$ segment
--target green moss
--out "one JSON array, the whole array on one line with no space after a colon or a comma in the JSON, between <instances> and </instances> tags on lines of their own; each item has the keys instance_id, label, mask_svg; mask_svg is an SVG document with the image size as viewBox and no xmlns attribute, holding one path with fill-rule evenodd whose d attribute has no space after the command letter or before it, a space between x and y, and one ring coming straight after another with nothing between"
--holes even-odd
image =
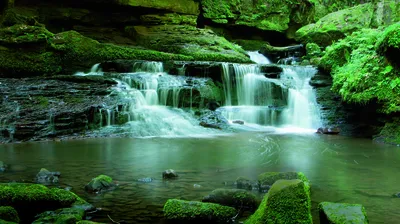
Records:
<instances>
[{"instance_id":1,"label":"green moss","mask_svg":"<svg viewBox=\"0 0 400 224\"><path fill-rule=\"evenodd\" d=\"M396 67L400 68L400 60L398 56L400 53L400 23L396 23L386 28L384 32L380 37L377 44L377 49L378 53L385 56L389 59L393 66L398 66Z\"/></svg>"},{"instance_id":2,"label":"green moss","mask_svg":"<svg viewBox=\"0 0 400 224\"><path fill-rule=\"evenodd\" d=\"M261 186L264 185L272 185L278 180L283 179L287 180L296 179L300 179L306 183L310 182L308 180L303 173L299 172L265 172L267 173L263 173L258 176L258 181Z\"/></svg>"},{"instance_id":3,"label":"green moss","mask_svg":"<svg viewBox=\"0 0 400 224\"><path fill-rule=\"evenodd\" d=\"M257 51L259 50L266 45L269 45L269 43L265 41L259 40L251 40L237 39L232 41L235 42L233 43L240 45L244 50L249 51Z\"/></svg>"},{"instance_id":4,"label":"green moss","mask_svg":"<svg viewBox=\"0 0 400 224\"><path fill-rule=\"evenodd\" d=\"M255 27L264 30L272 30L281 32L288 29L290 23L301 24L308 24L314 13L313 5L309 1L297 0L286 0L282 1L276 0L265 0L257 1L235 0L233 1L229 0L202 0L202 6L204 13L204 17L210 19L216 23L227 23Z\"/></svg>"},{"instance_id":5,"label":"green moss","mask_svg":"<svg viewBox=\"0 0 400 224\"><path fill-rule=\"evenodd\" d=\"M146 0L118 0L114 1L121 5L140 7L153 8L158 9L175 12L186 14L197 15L199 14L199 4L197 1L189 0L150 0L152 1Z\"/></svg>"},{"instance_id":6,"label":"green moss","mask_svg":"<svg viewBox=\"0 0 400 224\"><path fill-rule=\"evenodd\" d=\"M100 175L98 176L92 180L96 181L103 181L107 183L112 183L112 178L106 175Z\"/></svg>"},{"instance_id":7,"label":"green moss","mask_svg":"<svg viewBox=\"0 0 400 224\"><path fill-rule=\"evenodd\" d=\"M258 206L258 201L255 195L245 190L237 189L224 189L220 188L222 189L217 189L212 191L209 195L205 196L202 201L204 202L208 202L215 203L240 209L244 209L255 210Z\"/></svg>"},{"instance_id":8,"label":"green moss","mask_svg":"<svg viewBox=\"0 0 400 224\"><path fill-rule=\"evenodd\" d=\"M227 222L236 215L236 210L233 208L216 204L192 201L187 201L175 199L169 199L165 204L163 209L164 215L168 220L187 221L207 221L221 223L225 223Z\"/></svg>"},{"instance_id":9,"label":"green moss","mask_svg":"<svg viewBox=\"0 0 400 224\"><path fill-rule=\"evenodd\" d=\"M11 222L0 219L0 224L17 224L15 222Z\"/></svg>"},{"instance_id":10,"label":"green moss","mask_svg":"<svg viewBox=\"0 0 400 224\"><path fill-rule=\"evenodd\" d=\"M197 20L197 16L193 15L183 15L175 13L168 13L166 14L161 14L163 15L158 14L154 15L142 15L140 18L141 22L145 24L156 25L190 25L195 27L197 25L196 20Z\"/></svg>"},{"instance_id":11,"label":"green moss","mask_svg":"<svg viewBox=\"0 0 400 224\"><path fill-rule=\"evenodd\" d=\"M386 123L382 130L380 132L377 136L374 136L374 140L379 142L383 142L386 143L400 146L400 120L399 118L395 118L391 121Z\"/></svg>"},{"instance_id":12,"label":"green moss","mask_svg":"<svg viewBox=\"0 0 400 224\"><path fill-rule=\"evenodd\" d=\"M54 211L48 211L41 214L40 214L38 219L33 222L33 224L49 223L60 224L64 224L75 223L82 220L84 218L85 214L85 210L76 208L65 208L63 209L59 209L53 212Z\"/></svg>"},{"instance_id":13,"label":"green moss","mask_svg":"<svg viewBox=\"0 0 400 224\"><path fill-rule=\"evenodd\" d=\"M293 223L312 223L311 210L311 202L309 188L307 184L300 180L297 179L293 180L279 180L273 185L268 193L264 198L261 204L255 213L244 222L247 224L276 223L288 224Z\"/></svg>"},{"instance_id":14,"label":"green moss","mask_svg":"<svg viewBox=\"0 0 400 224\"><path fill-rule=\"evenodd\" d=\"M317 57L323 56L322 55L322 53L320 47L319 48L318 44L314 43L308 43L306 46L306 54L308 58Z\"/></svg>"},{"instance_id":15,"label":"green moss","mask_svg":"<svg viewBox=\"0 0 400 224\"><path fill-rule=\"evenodd\" d=\"M325 47L331 45L335 41L345 37L346 35L358 30L369 27L373 18L374 8L370 2L365 4L359 5L354 7L328 14L322 18L315 24L310 24L299 29L295 34L296 40L307 43L316 43L320 45Z\"/></svg>"},{"instance_id":16,"label":"green moss","mask_svg":"<svg viewBox=\"0 0 400 224\"><path fill-rule=\"evenodd\" d=\"M20 221L17 211L12 207L10 206L0 206L0 219L7 221L19 223Z\"/></svg>"}]
</instances>

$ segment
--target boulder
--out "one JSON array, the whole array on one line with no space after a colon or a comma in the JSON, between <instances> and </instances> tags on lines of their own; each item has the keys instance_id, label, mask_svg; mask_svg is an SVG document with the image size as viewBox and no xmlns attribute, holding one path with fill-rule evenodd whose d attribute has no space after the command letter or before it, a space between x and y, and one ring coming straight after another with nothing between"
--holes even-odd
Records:
<instances>
[{"instance_id":1,"label":"boulder","mask_svg":"<svg viewBox=\"0 0 400 224\"><path fill-rule=\"evenodd\" d=\"M19 223L20 221L17 211L12 207L10 206L0 206L0 220L2 220L12 222ZM1 221L0 222L1 224Z\"/></svg>"},{"instance_id":2,"label":"boulder","mask_svg":"<svg viewBox=\"0 0 400 224\"><path fill-rule=\"evenodd\" d=\"M333 42L345 37L346 35L358 30L369 27L372 21L373 16L374 12L374 7L372 3L366 3L353 7L335 12L329 14L323 17L314 24L310 24L303 27L296 31L295 36L297 41L305 43L315 43L321 46L325 47L331 45Z\"/></svg>"},{"instance_id":3,"label":"boulder","mask_svg":"<svg viewBox=\"0 0 400 224\"><path fill-rule=\"evenodd\" d=\"M252 224L275 223L296 224L301 223L306 224L312 224L310 192L309 184L298 179L293 180L279 180L274 183L268 194L265 195L263 200L255 213L246 220L244 224Z\"/></svg>"},{"instance_id":4,"label":"boulder","mask_svg":"<svg viewBox=\"0 0 400 224\"><path fill-rule=\"evenodd\" d=\"M340 133L340 129L337 127L332 127L324 128L320 127L322 128L318 128L317 133L321 134L336 135Z\"/></svg>"},{"instance_id":5,"label":"boulder","mask_svg":"<svg viewBox=\"0 0 400 224\"><path fill-rule=\"evenodd\" d=\"M305 175L301 172L267 172L259 175L258 178L259 190L262 192L267 192L275 182L281 179L287 180L298 179L299 179L308 184L309 182Z\"/></svg>"},{"instance_id":6,"label":"boulder","mask_svg":"<svg viewBox=\"0 0 400 224\"><path fill-rule=\"evenodd\" d=\"M94 178L85 186L85 190L88 192L93 193L100 193L105 191L112 190L116 188L116 184L113 181L111 177L104 175L100 175L95 178Z\"/></svg>"},{"instance_id":7,"label":"boulder","mask_svg":"<svg viewBox=\"0 0 400 224\"><path fill-rule=\"evenodd\" d=\"M44 184L45 183L58 183L60 175L61 175L60 172L51 172L44 168L41 168L41 169L37 175L36 174L35 182L38 183Z\"/></svg>"},{"instance_id":8,"label":"boulder","mask_svg":"<svg viewBox=\"0 0 400 224\"><path fill-rule=\"evenodd\" d=\"M0 201L3 206L13 206L20 216L22 223L32 222L35 215L48 211L73 206L79 207L85 210L93 207L73 193L62 189L52 188L51 189L39 184L29 184L12 183L8 184L0 184Z\"/></svg>"},{"instance_id":9,"label":"boulder","mask_svg":"<svg viewBox=\"0 0 400 224\"><path fill-rule=\"evenodd\" d=\"M245 122L242 120L233 120L232 123L237 124L244 125Z\"/></svg>"},{"instance_id":10,"label":"boulder","mask_svg":"<svg viewBox=\"0 0 400 224\"><path fill-rule=\"evenodd\" d=\"M170 179L177 178L178 176L178 174L172 169L167 169L169 170L165 170L162 174L163 179Z\"/></svg>"},{"instance_id":11,"label":"boulder","mask_svg":"<svg viewBox=\"0 0 400 224\"><path fill-rule=\"evenodd\" d=\"M283 72L283 68L277 65L272 64L269 64L265 65L259 65L258 67L260 68L260 72L264 74L264 76L268 78L272 78L276 79L280 78L280 74Z\"/></svg>"},{"instance_id":12,"label":"boulder","mask_svg":"<svg viewBox=\"0 0 400 224\"><path fill-rule=\"evenodd\" d=\"M199 118L200 122L199 124L204 127L209 128L220 129L224 129L228 128L229 124L228 120L222 115L220 111L209 111L205 113Z\"/></svg>"},{"instance_id":13,"label":"boulder","mask_svg":"<svg viewBox=\"0 0 400 224\"><path fill-rule=\"evenodd\" d=\"M175 199L169 199L165 204L163 209L165 218L176 222L180 222L184 221L189 222L195 222L200 223L204 222L221 223L227 223L235 216L237 212L234 208L211 203L207 203L194 201L187 201Z\"/></svg>"},{"instance_id":14,"label":"boulder","mask_svg":"<svg viewBox=\"0 0 400 224\"><path fill-rule=\"evenodd\" d=\"M2 161L0 161L0 172L4 172L7 168L7 165Z\"/></svg>"},{"instance_id":15,"label":"boulder","mask_svg":"<svg viewBox=\"0 0 400 224\"><path fill-rule=\"evenodd\" d=\"M360 224L369 224L365 209L362 205L358 204L337 203L327 202L321 202L318 207L319 211L320 221L321 224L341 224L345 223Z\"/></svg>"},{"instance_id":16,"label":"boulder","mask_svg":"<svg viewBox=\"0 0 400 224\"><path fill-rule=\"evenodd\" d=\"M222 189L217 189L213 191L208 195L204 197L203 196L202 202L208 202L233 207L239 210L254 210L258 207L259 203L255 195L245 190L237 189L226 189L220 188Z\"/></svg>"},{"instance_id":17,"label":"boulder","mask_svg":"<svg viewBox=\"0 0 400 224\"><path fill-rule=\"evenodd\" d=\"M318 44L314 43L307 43L306 46L306 56L309 58L317 57L321 57L322 56L322 52L320 46L319 48Z\"/></svg>"}]
</instances>

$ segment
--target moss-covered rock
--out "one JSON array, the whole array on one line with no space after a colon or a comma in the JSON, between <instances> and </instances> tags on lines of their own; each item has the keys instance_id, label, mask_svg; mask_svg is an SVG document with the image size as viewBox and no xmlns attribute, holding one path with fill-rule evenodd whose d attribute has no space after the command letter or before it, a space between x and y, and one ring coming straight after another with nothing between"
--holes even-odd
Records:
<instances>
[{"instance_id":1,"label":"moss-covered rock","mask_svg":"<svg viewBox=\"0 0 400 224\"><path fill-rule=\"evenodd\" d=\"M20 221L17 211L12 207L10 206L0 206L0 220L2 220L12 222L19 223Z\"/></svg>"},{"instance_id":2,"label":"moss-covered rock","mask_svg":"<svg viewBox=\"0 0 400 224\"><path fill-rule=\"evenodd\" d=\"M73 193L62 189L52 188L51 189L39 184L25 184L13 183L11 184L0 184L0 199L1 205L6 206L11 206L15 208L20 215L22 220L25 221L32 219L35 214L41 213L45 211L68 207L73 205L80 206L87 204L86 202Z\"/></svg>"},{"instance_id":3,"label":"moss-covered rock","mask_svg":"<svg viewBox=\"0 0 400 224\"><path fill-rule=\"evenodd\" d=\"M195 222L199 222L226 223L230 220L236 215L236 211L234 208L211 203L207 203L194 201L187 201L175 199L169 199L165 204L163 209L165 218L169 220Z\"/></svg>"},{"instance_id":4,"label":"moss-covered rock","mask_svg":"<svg viewBox=\"0 0 400 224\"><path fill-rule=\"evenodd\" d=\"M306 46L306 56L309 58L320 57L322 56L322 52L320 46L319 48L318 44L314 43L308 43Z\"/></svg>"},{"instance_id":5,"label":"moss-covered rock","mask_svg":"<svg viewBox=\"0 0 400 224\"><path fill-rule=\"evenodd\" d=\"M61 224L76 223L84 218L85 214L85 210L77 208L62 208L64 209L59 209L55 211L47 211L38 215L38 217L33 223L33 224L54 223Z\"/></svg>"},{"instance_id":6,"label":"moss-covered rock","mask_svg":"<svg viewBox=\"0 0 400 224\"><path fill-rule=\"evenodd\" d=\"M396 67L400 68L400 57L399 59L400 51L400 23L396 23L386 28L384 33L381 36L378 41L377 45L377 49L380 54L385 56L391 62L393 66L398 66Z\"/></svg>"},{"instance_id":7,"label":"moss-covered rock","mask_svg":"<svg viewBox=\"0 0 400 224\"><path fill-rule=\"evenodd\" d=\"M269 45L269 43L265 41L261 40L252 40L238 39L234 39L236 40L231 40L235 43L241 46L244 50L249 51L258 51L264 47L266 46L264 45Z\"/></svg>"},{"instance_id":8,"label":"moss-covered rock","mask_svg":"<svg viewBox=\"0 0 400 224\"><path fill-rule=\"evenodd\" d=\"M268 191L275 182L282 179L286 180L299 179L308 184L309 184L309 182L305 175L301 172L267 172L259 175L258 178L259 187L260 191Z\"/></svg>"},{"instance_id":9,"label":"moss-covered rock","mask_svg":"<svg viewBox=\"0 0 400 224\"><path fill-rule=\"evenodd\" d=\"M245 221L245 224L279 223L284 224L297 224L301 223L306 224L312 224L311 210L310 189L308 184L298 179L294 180L279 180L273 184L268 194L266 194L257 211Z\"/></svg>"},{"instance_id":10,"label":"moss-covered rock","mask_svg":"<svg viewBox=\"0 0 400 224\"><path fill-rule=\"evenodd\" d=\"M362 205L358 204L336 203L327 202L323 202L318 205L320 220L320 224L342 224L346 223L359 224L368 224L368 221L365 209Z\"/></svg>"},{"instance_id":11,"label":"moss-covered rock","mask_svg":"<svg viewBox=\"0 0 400 224\"><path fill-rule=\"evenodd\" d=\"M240 209L250 210L254 210L258 207L259 203L255 195L245 190L235 189L224 189L220 188L222 189L217 189L213 191L202 199L203 202L208 202L215 203Z\"/></svg>"},{"instance_id":12,"label":"moss-covered rock","mask_svg":"<svg viewBox=\"0 0 400 224\"><path fill-rule=\"evenodd\" d=\"M141 45L147 48L159 51L182 55L186 55L191 57L197 61L221 61L228 62L251 63L251 61L244 50L239 46L231 43L224 38L216 35L210 30L195 28L197 27L178 25L166 25L162 26L150 26L152 27L140 26L126 27L126 31Z\"/></svg>"},{"instance_id":13,"label":"moss-covered rock","mask_svg":"<svg viewBox=\"0 0 400 224\"><path fill-rule=\"evenodd\" d=\"M95 178L94 178L85 186L85 190L89 192L96 193L103 191L105 191L110 190L116 187L116 186L115 182L114 184L112 178L106 175L100 175Z\"/></svg>"},{"instance_id":14,"label":"moss-covered rock","mask_svg":"<svg viewBox=\"0 0 400 224\"><path fill-rule=\"evenodd\" d=\"M150 25L190 25L195 27L196 25L197 16L193 15L183 15L175 13L168 13L166 14L151 14L143 15L139 18L143 24Z\"/></svg>"},{"instance_id":15,"label":"moss-covered rock","mask_svg":"<svg viewBox=\"0 0 400 224\"><path fill-rule=\"evenodd\" d=\"M320 45L325 47L331 45L335 41L345 37L346 35L355 31L363 28L370 27L372 20L374 11L374 7L372 3L367 3L350 8L331 13L327 15L322 18L316 23L307 25L296 31L295 38L296 36L296 40L307 43L316 43Z\"/></svg>"},{"instance_id":16,"label":"moss-covered rock","mask_svg":"<svg viewBox=\"0 0 400 224\"><path fill-rule=\"evenodd\" d=\"M118 4L123 5L137 7L143 7L163 10L193 15L198 15L199 13L199 4L197 1L189 0L150 0L152 1L146 0L115 0Z\"/></svg>"},{"instance_id":17,"label":"moss-covered rock","mask_svg":"<svg viewBox=\"0 0 400 224\"><path fill-rule=\"evenodd\" d=\"M307 24L311 22L313 18L314 10L313 4L306 0L296 0L292 1L286 0L282 1L276 0L263 0L259 1L237 0L233 1L227 0L202 0L201 3L205 18L209 19L216 23L225 24L229 24L242 25L251 27L255 27L262 30L269 30L283 32L289 29L289 25L298 24Z\"/></svg>"}]
</instances>

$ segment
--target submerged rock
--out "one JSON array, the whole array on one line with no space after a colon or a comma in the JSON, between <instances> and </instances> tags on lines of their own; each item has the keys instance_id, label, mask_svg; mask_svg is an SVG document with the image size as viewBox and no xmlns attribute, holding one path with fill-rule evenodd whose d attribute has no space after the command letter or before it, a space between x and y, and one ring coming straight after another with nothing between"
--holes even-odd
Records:
<instances>
[{"instance_id":1,"label":"submerged rock","mask_svg":"<svg viewBox=\"0 0 400 224\"><path fill-rule=\"evenodd\" d=\"M305 54L305 50L303 45L301 43L300 45L296 45L283 47L278 47L267 45L264 46L260 51L263 55L267 56L272 62L277 63L277 62L286 58L295 58L303 56Z\"/></svg>"},{"instance_id":2,"label":"submerged rock","mask_svg":"<svg viewBox=\"0 0 400 224\"><path fill-rule=\"evenodd\" d=\"M337 127L324 128L320 127L322 128L318 128L317 133L324 134L332 135L336 135L340 133L340 129Z\"/></svg>"},{"instance_id":3,"label":"submerged rock","mask_svg":"<svg viewBox=\"0 0 400 224\"><path fill-rule=\"evenodd\" d=\"M257 182L256 181L252 181L244 177L240 177L236 179L235 184L238 189L254 190L258 190L259 188L259 186Z\"/></svg>"},{"instance_id":4,"label":"submerged rock","mask_svg":"<svg viewBox=\"0 0 400 224\"><path fill-rule=\"evenodd\" d=\"M365 209L362 205L358 204L337 203L327 202L323 202L318 205L320 220L320 224L341 224L345 223L360 224L368 224L368 221Z\"/></svg>"},{"instance_id":5,"label":"submerged rock","mask_svg":"<svg viewBox=\"0 0 400 224\"><path fill-rule=\"evenodd\" d=\"M141 178L137 180L138 182L149 183L153 181L154 179L155 178L147 177L145 178Z\"/></svg>"},{"instance_id":6,"label":"submerged rock","mask_svg":"<svg viewBox=\"0 0 400 224\"><path fill-rule=\"evenodd\" d=\"M282 179L286 180L299 179L303 181L308 184L309 182L308 180L302 172L267 172L259 175L258 178L259 190L262 192L267 192L275 182Z\"/></svg>"},{"instance_id":7,"label":"submerged rock","mask_svg":"<svg viewBox=\"0 0 400 224\"><path fill-rule=\"evenodd\" d=\"M187 201L175 199L169 199L165 204L163 209L165 218L168 220L178 221L197 222L201 222L224 223L228 223L236 215L236 211L234 208L211 203L207 203L194 201Z\"/></svg>"},{"instance_id":8,"label":"submerged rock","mask_svg":"<svg viewBox=\"0 0 400 224\"><path fill-rule=\"evenodd\" d=\"M77 208L62 208L64 209L59 209L55 211L47 211L36 216L37 219L33 222L33 224L52 223L76 223L84 218L85 214L85 210Z\"/></svg>"},{"instance_id":9,"label":"submerged rock","mask_svg":"<svg viewBox=\"0 0 400 224\"><path fill-rule=\"evenodd\" d=\"M100 193L104 191L112 190L117 187L116 186L111 177L104 175L100 175L95 178L94 178L85 186L85 190L91 193Z\"/></svg>"},{"instance_id":10,"label":"submerged rock","mask_svg":"<svg viewBox=\"0 0 400 224\"><path fill-rule=\"evenodd\" d=\"M3 220L5 221L19 223L20 221L17 211L14 208L10 206L0 206L0 223L2 223L1 220Z\"/></svg>"},{"instance_id":11,"label":"submerged rock","mask_svg":"<svg viewBox=\"0 0 400 224\"><path fill-rule=\"evenodd\" d=\"M178 176L178 174L172 169L167 169L169 170L165 170L162 174L163 179L170 179L177 178Z\"/></svg>"},{"instance_id":12,"label":"submerged rock","mask_svg":"<svg viewBox=\"0 0 400 224\"><path fill-rule=\"evenodd\" d=\"M42 183L40 184L47 183L57 183L59 182L60 172L51 172L44 168L41 168L41 169L37 175L36 174L35 182L38 183Z\"/></svg>"},{"instance_id":13,"label":"submerged rock","mask_svg":"<svg viewBox=\"0 0 400 224\"><path fill-rule=\"evenodd\" d=\"M255 210L259 204L259 203L255 195L245 190L237 189L224 189L220 188L222 189L217 189L213 191L202 199L203 202L208 202L215 203L227 206L233 207L237 209L244 210Z\"/></svg>"},{"instance_id":14,"label":"submerged rock","mask_svg":"<svg viewBox=\"0 0 400 224\"><path fill-rule=\"evenodd\" d=\"M311 208L310 189L309 184L297 179L292 180L279 180L274 183L268 194L265 195L263 200L255 213L246 220L244 224L252 224L275 223L296 224L300 223L307 224L307 223L312 224Z\"/></svg>"}]
</instances>

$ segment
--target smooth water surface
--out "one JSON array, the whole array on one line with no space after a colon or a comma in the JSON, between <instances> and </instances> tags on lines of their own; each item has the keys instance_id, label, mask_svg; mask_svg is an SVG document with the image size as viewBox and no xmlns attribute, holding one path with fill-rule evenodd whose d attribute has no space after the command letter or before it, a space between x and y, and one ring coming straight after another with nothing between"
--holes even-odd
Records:
<instances>
[{"instance_id":1,"label":"smooth water surface","mask_svg":"<svg viewBox=\"0 0 400 224\"><path fill-rule=\"evenodd\" d=\"M93 221L109 222L108 215L116 221L124 220L128 223L162 223L162 206L168 198L180 198L188 200L199 200L213 190L220 187L233 188L235 179L241 175L255 180L258 174L268 171L303 171L310 180L312 185L313 217L317 219L315 209L317 203L323 201L361 203L366 207L370 223L397 223L400 218L400 198L391 198L391 194L400 192L400 181L397 177L400 169L400 149L395 147L377 144L365 139L354 139L338 136L326 136L314 134L296 134L284 133L278 134L256 133L252 132L204 138L111 138L58 142L31 143L0 145L0 159L10 165L10 170L0 174L0 182L19 181L31 182L41 167L61 172L60 187L72 187L71 190L103 210L93 215ZM90 195L83 191L83 186L100 173L109 175L120 184L118 189L98 195ZM177 180L164 181L161 177L162 170L173 168L181 175ZM146 177L156 178L153 182L147 183L136 181ZM256 194L261 198L263 194Z\"/></svg>"}]
</instances>

